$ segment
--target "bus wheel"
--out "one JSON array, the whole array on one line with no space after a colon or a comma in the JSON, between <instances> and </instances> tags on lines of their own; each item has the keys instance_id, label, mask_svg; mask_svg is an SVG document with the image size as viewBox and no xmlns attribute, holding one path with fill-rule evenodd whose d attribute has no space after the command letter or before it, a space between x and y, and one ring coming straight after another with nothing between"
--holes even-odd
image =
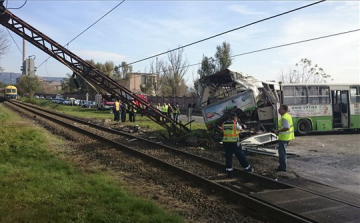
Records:
<instances>
[{"instance_id":1,"label":"bus wheel","mask_svg":"<svg viewBox=\"0 0 360 223\"><path fill-rule=\"evenodd\" d=\"M308 135L311 131L311 122L307 119L303 119L299 120L297 128L298 131L297 131L299 135Z\"/></svg>"}]
</instances>

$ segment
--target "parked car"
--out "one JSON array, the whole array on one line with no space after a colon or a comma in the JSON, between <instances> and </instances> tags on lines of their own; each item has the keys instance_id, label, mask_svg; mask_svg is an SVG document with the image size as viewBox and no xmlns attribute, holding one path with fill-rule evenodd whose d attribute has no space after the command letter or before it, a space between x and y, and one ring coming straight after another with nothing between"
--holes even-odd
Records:
<instances>
[{"instance_id":1,"label":"parked car","mask_svg":"<svg viewBox=\"0 0 360 223\"><path fill-rule=\"evenodd\" d=\"M52 97L50 96L46 96L47 101L48 100L52 100Z\"/></svg>"},{"instance_id":2,"label":"parked car","mask_svg":"<svg viewBox=\"0 0 360 223\"><path fill-rule=\"evenodd\" d=\"M78 106L79 104L80 106L80 100L76 99L75 101L74 99L74 105Z\"/></svg>"},{"instance_id":3,"label":"parked car","mask_svg":"<svg viewBox=\"0 0 360 223\"><path fill-rule=\"evenodd\" d=\"M57 102L55 103L62 104L64 103L62 102L66 100L64 99L57 99Z\"/></svg>"},{"instance_id":4,"label":"parked car","mask_svg":"<svg viewBox=\"0 0 360 223\"><path fill-rule=\"evenodd\" d=\"M91 104L89 101L89 108L96 108L97 107L96 102L92 101Z\"/></svg>"},{"instance_id":5,"label":"parked car","mask_svg":"<svg viewBox=\"0 0 360 223\"><path fill-rule=\"evenodd\" d=\"M62 103L62 104L67 105L71 105L71 100L64 100Z\"/></svg>"},{"instance_id":6,"label":"parked car","mask_svg":"<svg viewBox=\"0 0 360 223\"><path fill-rule=\"evenodd\" d=\"M35 95L35 98L38 99L40 97L37 95Z\"/></svg>"},{"instance_id":7,"label":"parked car","mask_svg":"<svg viewBox=\"0 0 360 223\"><path fill-rule=\"evenodd\" d=\"M95 108L96 107L96 103L93 101L88 101L88 102L87 104L85 100L84 103L82 105L83 108Z\"/></svg>"},{"instance_id":8,"label":"parked car","mask_svg":"<svg viewBox=\"0 0 360 223\"><path fill-rule=\"evenodd\" d=\"M40 95L42 96L39 96L40 99L44 99L44 96Z\"/></svg>"}]
</instances>

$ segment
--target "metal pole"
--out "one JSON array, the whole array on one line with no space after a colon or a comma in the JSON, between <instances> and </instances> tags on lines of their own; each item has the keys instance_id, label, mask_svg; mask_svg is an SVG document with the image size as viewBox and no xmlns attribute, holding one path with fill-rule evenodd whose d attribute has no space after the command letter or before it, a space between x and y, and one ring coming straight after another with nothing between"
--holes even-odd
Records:
<instances>
[{"instance_id":1,"label":"metal pole","mask_svg":"<svg viewBox=\"0 0 360 223\"><path fill-rule=\"evenodd\" d=\"M23 41L23 63L26 59L26 42L24 38Z\"/></svg>"}]
</instances>

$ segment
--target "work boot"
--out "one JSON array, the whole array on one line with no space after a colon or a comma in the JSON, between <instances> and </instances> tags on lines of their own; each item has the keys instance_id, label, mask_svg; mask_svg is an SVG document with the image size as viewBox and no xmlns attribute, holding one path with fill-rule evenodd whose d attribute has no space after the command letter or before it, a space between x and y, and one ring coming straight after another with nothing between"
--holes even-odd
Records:
<instances>
[{"instance_id":1,"label":"work boot","mask_svg":"<svg viewBox=\"0 0 360 223\"><path fill-rule=\"evenodd\" d=\"M284 169L279 167L274 170L277 171L286 172L286 169Z\"/></svg>"},{"instance_id":2,"label":"work boot","mask_svg":"<svg viewBox=\"0 0 360 223\"><path fill-rule=\"evenodd\" d=\"M232 179L233 177L232 171L228 171L227 174L227 178Z\"/></svg>"},{"instance_id":3,"label":"work boot","mask_svg":"<svg viewBox=\"0 0 360 223\"><path fill-rule=\"evenodd\" d=\"M251 166L248 167L244 169L246 170L244 171L249 172L254 172L254 168Z\"/></svg>"}]
</instances>

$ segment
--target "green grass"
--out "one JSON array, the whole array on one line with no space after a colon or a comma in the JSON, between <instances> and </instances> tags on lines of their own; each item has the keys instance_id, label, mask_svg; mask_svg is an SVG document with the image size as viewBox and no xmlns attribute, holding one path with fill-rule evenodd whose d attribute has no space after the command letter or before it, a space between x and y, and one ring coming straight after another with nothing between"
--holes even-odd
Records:
<instances>
[{"instance_id":1,"label":"green grass","mask_svg":"<svg viewBox=\"0 0 360 223\"><path fill-rule=\"evenodd\" d=\"M40 99L33 99L29 100L28 98L22 98L23 101L32 103L42 107L48 108L67 114L75 116L84 118L109 119L113 119L113 114L111 114L109 110L105 111L101 111L94 108L88 109L90 108L82 108L78 106L60 105L52 102L48 100ZM123 124L131 126L137 125L141 127L148 127L154 131L161 132L167 132L163 127L152 121L146 117L141 117L139 113L136 116L136 122L134 123L129 122L128 115L127 116L127 122ZM202 129L206 129L206 126L202 123L191 123L191 129L193 130Z\"/></svg>"},{"instance_id":2,"label":"green grass","mask_svg":"<svg viewBox=\"0 0 360 223\"><path fill-rule=\"evenodd\" d=\"M78 169L65 161L58 155L59 151L55 148L54 143L61 143L61 140L53 136L44 130L34 126L27 126L20 117L10 112L0 104L0 199L0 222L182 222L181 218L167 213L154 204L132 196L123 189L122 183L116 180L108 174L101 172Z\"/></svg>"}]
</instances>

